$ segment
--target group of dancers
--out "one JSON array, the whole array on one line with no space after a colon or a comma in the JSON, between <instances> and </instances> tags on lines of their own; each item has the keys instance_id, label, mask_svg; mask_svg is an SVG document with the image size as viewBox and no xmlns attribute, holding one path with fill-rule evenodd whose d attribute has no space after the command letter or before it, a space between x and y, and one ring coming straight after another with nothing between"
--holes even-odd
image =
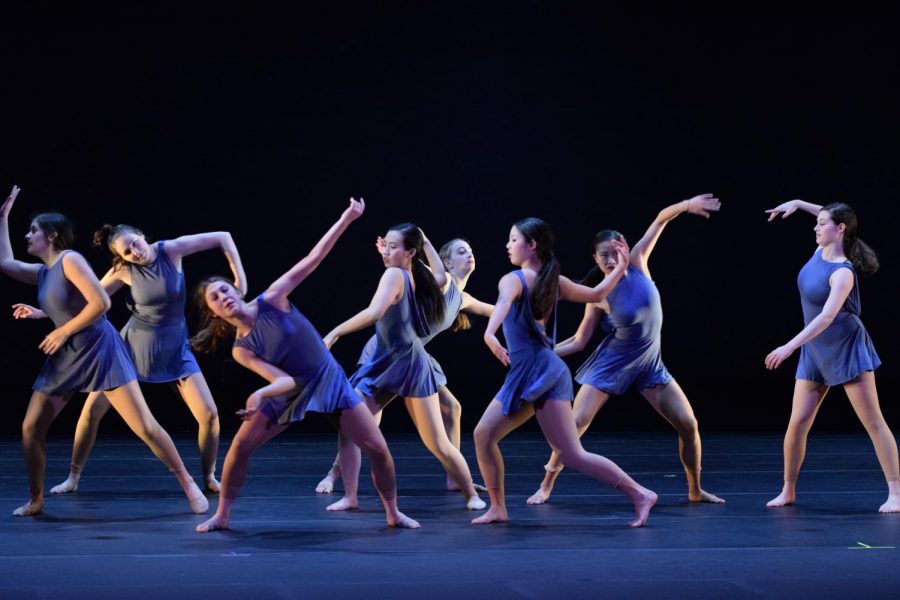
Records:
<instances>
[{"instance_id":1,"label":"group of dancers","mask_svg":"<svg viewBox=\"0 0 900 600\"><path fill-rule=\"evenodd\" d=\"M419 227L408 222L391 228L376 243L386 269L367 307L321 336L288 297L319 266L352 222L364 214L365 202L354 199L308 254L254 298L247 297L247 280L235 242L227 232L203 233L149 243L138 227L104 226L93 239L112 253L114 265L99 281L82 255L72 249L72 224L60 213L41 213L33 219L26 234L27 251L39 264L14 259L8 219L20 189L15 186L0 210L0 270L18 280L38 286L38 307L15 303L14 318L50 318L55 327L38 346L48 356L36 380L22 428L24 458L30 486L30 500L13 512L19 516L38 515L44 508L45 438L52 422L75 392L89 393L77 425L69 477L50 492L75 492L103 416L111 406L174 474L196 514L208 512L209 500L187 471L171 439L151 414L137 382L171 382L197 421L204 491L220 496L214 516L196 527L201 533L226 528L254 451L310 412L324 413L339 429L337 458L315 491L330 494L342 478L344 495L327 510L356 509L361 452L366 453L389 526L417 528L420 524L399 510L393 457L378 426L383 408L401 396L422 440L447 472L447 489L462 491L468 510L488 509L471 522L482 524L508 521L500 440L534 416L552 450L541 484L527 504L546 503L563 466L576 470L627 495L635 508L631 527L643 527L658 497L607 458L585 451L579 439L608 399L633 387L675 428L691 502L724 503L701 487L701 444L697 421L686 395L661 360L662 308L647 264L665 226L684 212L708 218L721 207L718 198L706 193L663 208L633 248L614 230L599 231L592 243L593 270L579 284L560 274L551 228L539 218L526 218L512 225L506 246L514 270L500 279L496 303L481 302L464 290L476 264L470 243L457 237L437 251ZM766 356L765 367L775 369L800 348L791 416L784 442L784 488L767 506L791 505L810 427L830 386L842 385L874 445L890 492L880 512L900 512L900 468L896 443L880 411L873 372L881 363L861 321L857 276L878 270L877 255L856 236L857 218L847 204L818 205L794 199L768 211L771 220L800 210L815 215L817 248L798 277L805 325L798 335ZM477 459L485 487L476 485L460 448L460 404L447 387L446 376L424 346L441 331L470 328L467 312L489 318L483 341L508 371L504 384L489 403L473 433ZM207 352L231 343L234 360L268 382L253 392L237 415L243 420L226 454L220 483L215 473L219 431L217 408L191 349ZM183 257L216 247L225 254L232 276L206 278L194 294L202 316L201 328L190 338L184 315L186 296ZM342 336L375 325L353 375L348 378L329 350ZM558 300L585 304L584 317L574 336L557 343L556 318ZM574 396L571 373L560 357L581 350L599 326L608 334L574 376L580 389ZM129 285L127 304L131 316L119 335L105 317L113 293ZM490 506L478 495L486 490Z\"/></svg>"}]
</instances>

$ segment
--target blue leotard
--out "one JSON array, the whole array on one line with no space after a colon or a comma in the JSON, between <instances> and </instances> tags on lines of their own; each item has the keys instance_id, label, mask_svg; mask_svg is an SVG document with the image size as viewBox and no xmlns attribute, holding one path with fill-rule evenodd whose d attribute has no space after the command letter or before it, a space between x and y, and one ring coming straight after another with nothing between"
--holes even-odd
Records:
<instances>
[{"instance_id":1,"label":"blue leotard","mask_svg":"<svg viewBox=\"0 0 900 600\"><path fill-rule=\"evenodd\" d=\"M824 260L821 255L821 248L817 250L797 275L805 325L820 314L831 291L829 280L832 274L839 269L845 268L854 273L854 285L843 306L829 327L802 346L795 378L831 385L837 385L853 380L865 371L874 371L881 363L873 343L859 317L861 306L856 274L850 262L835 263Z\"/></svg>"}]
</instances>

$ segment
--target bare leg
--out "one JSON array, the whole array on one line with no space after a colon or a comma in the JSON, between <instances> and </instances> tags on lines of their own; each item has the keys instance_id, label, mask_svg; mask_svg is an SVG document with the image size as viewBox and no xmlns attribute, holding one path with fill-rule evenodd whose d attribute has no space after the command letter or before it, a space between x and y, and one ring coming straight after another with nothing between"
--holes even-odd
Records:
<instances>
[{"instance_id":1,"label":"bare leg","mask_svg":"<svg viewBox=\"0 0 900 600\"><path fill-rule=\"evenodd\" d=\"M188 473L170 437L160 426L149 410L136 381L133 380L127 384L105 392L107 398L129 427L150 449L154 454L176 477L190 503L192 511L199 514L208 511L209 502Z\"/></svg>"},{"instance_id":2,"label":"bare leg","mask_svg":"<svg viewBox=\"0 0 900 600\"><path fill-rule=\"evenodd\" d=\"M583 435L590 425L598 412L610 398L609 394L585 383L579 388L574 403L574 411L579 437ZM532 496L527 499L526 503L532 505L543 504L548 501L556 480L563 468L562 464L557 453L553 450L549 461L545 467L544 478L539 488Z\"/></svg>"},{"instance_id":3,"label":"bare leg","mask_svg":"<svg viewBox=\"0 0 900 600\"><path fill-rule=\"evenodd\" d=\"M552 400L544 401L543 406L536 412L536 417L547 440L558 453L563 464L626 494L633 501L636 518L628 524L632 527L642 527L646 522L650 511L657 500L657 494L641 486L614 463L604 457L586 452L581 445L578 434L572 409L568 402Z\"/></svg>"},{"instance_id":4,"label":"bare leg","mask_svg":"<svg viewBox=\"0 0 900 600\"><path fill-rule=\"evenodd\" d=\"M249 459L255 451L265 443L285 430L288 425L280 425L272 421L263 412L257 412L250 420L244 421L236 434L226 455L223 467L219 504L215 513L211 518L196 527L197 532L206 532L229 528L232 506L246 478Z\"/></svg>"},{"instance_id":5,"label":"bare leg","mask_svg":"<svg viewBox=\"0 0 900 600\"><path fill-rule=\"evenodd\" d=\"M68 398L61 396L52 396L35 390L31 396L25 417L22 426L22 441L23 455L29 480L30 500L24 505L18 508L13 512L13 516L29 516L43 513L44 497L43 492L45 468L46 468L45 441L50 425L65 405Z\"/></svg>"},{"instance_id":6,"label":"bare leg","mask_svg":"<svg viewBox=\"0 0 900 600\"><path fill-rule=\"evenodd\" d=\"M873 372L866 372L856 379L843 385L853 408L869 435L888 484L889 496L887 500L878 510L883 513L900 512L900 466L896 441L880 410L874 374Z\"/></svg>"},{"instance_id":7,"label":"bare leg","mask_svg":"<svg viewBox=\"0 0 900 600\"><path fill-rule=\"evenodd\" d=\"M689 401L677 382L674 380L667 384L641 390L641 393L654 409L674 427L678 435L679 454L687 479L689 490L689 498L691 502L723 503L726 501L703 490L701 486L701 442L697 421Z\"/></svg>"},{"instance_id":8,"label":"bare leg","mask_svg":"<svg viewBox=\"0 0 900 600\"><path fill-rule=\"evenodd\" d=\"M417 427L420 437L427 448L441 463L448 474L465 495L468 510L480 510L487 505L480 499L473 485L471 473L467 464L459 449L453 446L448 437L441 418L441 413L437 393L425 398L409 398L407 404L409 410Z\"/></svg>"},{"instance_id":9,"label":"bare leg","mask_svg":"<svg viewBox=\"0 0 900 600\"><path fill-rule=\"evenodd\" d=\"M352 409L340 411L339 424L343 434L366 453L370 463L373 482L382 500L385 509L387 522L391 527L418 528L420 524L399 511L397 503L396 479L393 459L384 438L367 406L361 404Z\"/></svg>"},{"instance_id":10,"label":"bare leg","mask_svg":"<svg viewBox=\"0 0 900 600\"><path fill-rule=\"evenodd\" d=\"M797 379L795 383L791 416L784 440L784 483L782 492L776 497L767 503L767 507L780 507L794 503L796 496L796 483L801 465L805 457L807 437L816 415L829 387L812 381Z\"/></svg>"},{"instance_id":11,"label":"bare leg","mask_svg":"<svg viewBox=\"0 0 900 600\"><path fill-rule=\"evenodd\" d=\"M68 493L76 491L79 483L81 474L95 442L100 422L109 409L110 405L103 392L91 392L87 397L78 421L76 428L69 474L67 479L60 484L51 488L50 492L54 494Z\"/></svg>"},{"instance_id":12,"label":"bare leg","mask_svg":"<svg viewBox=\"0 0 900 600\"><path fill-rule=\"evenodd\" d=\"M482 477L487 488L490 500L490 509L471 522L475 525L509 521L505 500L504 476L505 476L503 459L498 444L504 437L527 421L535 413L531 403L524 403L516 414L507 416L502 413L502 404L495 399L491 401L474 430L474 438L477 458Z\"/></svg>"},{"instance_id":13,"label":"bare leg","mask_svg":"<svg viewBox=\"0 0 900 600\"><path fill-rule=\"evenodd\" d=\"M338 445L338 451L331 467L324 477L320 480L315 489L316 493L329 494L333 493L335 483L342 477L341 458L340 451L341 445L349 443L345 440L342 441L339 432ZM380 410L375 413L376 423L380 425L381 415ZM359 390L355 390L359 394L363 396Z\"/></svg>"},{"instance_id":14,"label":"bare leg","mask_svg":"<svg viewBox=\"0 0 900 600\"><path fill-rule=\"evenodd\" d=\"M360 448L355 444L341 431L339 435L339 452L337 458L341 474L344 481L344 497L326 507L327 511L335 511L350 510L358 508L358 481L361 464L361 455ZM385 398L384 404L379 404L376 399L363 395L357 390L375 419L376 425L380 423L382 410L392 398Z\"/></svg>"},{"instance_id":15,"label":"bare leg","mask_svg":"<svg viewBox=\"0 0 900 600\"><path fill-rule=\"evenodd\" d=\"M201 465L206 489L211 492L218 493L220 488L219 483L216 479L215 474L220 432L220 426L217 408L209 388L202 373L196 372L185 379L178 381L177 386L179 392L198 424L198 443L201 459Z\"/></svg>"}]
</instances>

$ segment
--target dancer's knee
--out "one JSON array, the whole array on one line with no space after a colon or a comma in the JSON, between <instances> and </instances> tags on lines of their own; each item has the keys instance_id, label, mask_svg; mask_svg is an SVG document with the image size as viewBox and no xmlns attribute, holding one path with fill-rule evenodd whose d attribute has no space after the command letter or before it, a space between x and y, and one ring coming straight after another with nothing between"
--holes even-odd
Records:
<instances>
[{"instance_id":1,"label":"dancer's knee","mask_svg":"<svg viewBox=\"0 0 900 600\"><path fill-rule=\"evenodd\" d=\"M490 446L494 441L493 433L491 428L480 423L475 428L473 434L474 442L477 448L481 448L484 449Z\"/></svg>"}]
</instances>

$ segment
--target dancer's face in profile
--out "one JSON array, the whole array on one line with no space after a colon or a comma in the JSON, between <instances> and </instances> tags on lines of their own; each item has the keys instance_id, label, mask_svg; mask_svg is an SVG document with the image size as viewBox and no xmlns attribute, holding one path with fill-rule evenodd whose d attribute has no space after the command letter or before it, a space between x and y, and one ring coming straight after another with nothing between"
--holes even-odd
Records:
<instances>
[{"instance_id":1,"label":"dancer's face in profile","mask_svg":"<svg viewBox=\"0 0 900 600\"><path fill-rule=\"evenodd\" d=\"M243 306L242 298L236 289L229 283L225 281L214 281L207 285L204 291L204 296L207 306L212 313L217 317L225 319L236 316L239 314Z\"/></svg>"},{"instance_id":2,"label":"dancer's face in profile","mask_svg":"<svg viewBox=\"0 0 900 600\"><path fill-rule=\"evenodd\" d=\"M415 249L405 249L404 243L403 234L395 230L391 230L383 237L384 245L382 252L382 256L385 267L395 267L408 269L412 260L416 253Z\"/></svg>"},{"instance_id":3,"label":"dancer's face in profile","mask_svg":"<svg viewBox=\"0 0 900 600\"><path fill-rule=\"evenodd\" d=\"M830 212L826 210L823 210L818 213L816 226L814 228L817 244L822 247L827 246L836 242L842 242L845 228L845 224L836 224L832 219Z\"/></svg>"},{"instance_id":4,"label":"dancer's face in profile","mask_svg":"<svg viewBox=\"0 0 900 600\"><path fill-rule=\"evenodd\" d=\"M468 243L462 240L455 240L451 245L448 257L443 261L446 269L452 274L458 277L466 277L474 271L475 267L475 262L473 250Z\"/></svg>"},{"instance_id":5,"label":"dancer's face in profile","mask_svg":"<svg viewBox=\"0 0 900 600\"><path fill-rule=\"evenodd\" d=\"M516 226L512 226L509 235L509 239L506 246L510 261L513 265L520 266L524 264L534 256L536 252L536 244L533 240L529 242L525 236L520 232Z\"/></svg>"},{"instance_id":6,"label":"dancer's face in profile","mask_svg":"<svg viewBox=\"0 0 900 600\"><path fill-rule=\"evenodd\" d=\"M593 257L597 265L603 273L608 275L614 270L618 263L618 254L611 240L602 242L596 245Z\"/></svg>"},{"instance_id":7,"label":"dancer's face in profile","mask_svg":"<svg viewBox=\"0 0 900 600\"><path fill-rule=\"evenodd\" d=\"M142 265L148 264L155 258L143 235L132 232L126 232L116 237L112 244L112 248L115 254L127 262Z\"/></svg>"},{"instance_id":8,"label":"dancer's face in profile","mask_svg":"<svg viewBox=\"0 0 900 600\"><path fill-rule=\"evenodd\" d=\"M35 219L30 225L29 230L25 236L27 248L27 253L34 256L43 256L53 245Z\"/></svg>"}]
</instances>

